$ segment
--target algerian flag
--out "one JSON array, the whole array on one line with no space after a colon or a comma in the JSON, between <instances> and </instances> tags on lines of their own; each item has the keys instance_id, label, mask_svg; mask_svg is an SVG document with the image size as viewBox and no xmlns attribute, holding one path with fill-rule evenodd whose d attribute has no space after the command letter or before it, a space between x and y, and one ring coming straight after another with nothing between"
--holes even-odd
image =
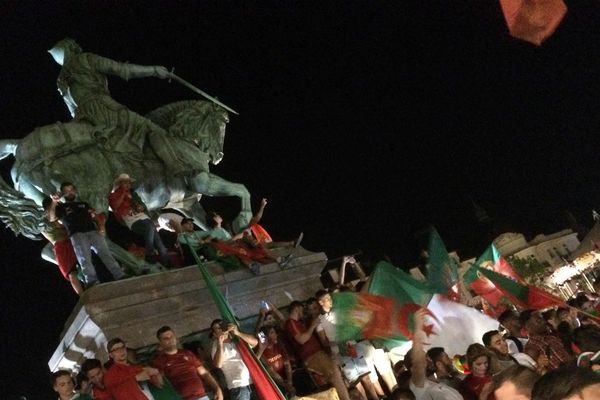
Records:
<instances>
[{"instance_id":1,"label":"algerian flag","mask_svg":"<svg viewBox=\"0 0 600 400\"><path fill-rule=\"evenodd\" d=\"M376 266L369 280L367 292L370 294L393 298L398 304L413 303L421 305L426 305L432 297L431 289L425 282L419 281L403 271L389 263L381 260Z\"/></svg>"}]
</instances>

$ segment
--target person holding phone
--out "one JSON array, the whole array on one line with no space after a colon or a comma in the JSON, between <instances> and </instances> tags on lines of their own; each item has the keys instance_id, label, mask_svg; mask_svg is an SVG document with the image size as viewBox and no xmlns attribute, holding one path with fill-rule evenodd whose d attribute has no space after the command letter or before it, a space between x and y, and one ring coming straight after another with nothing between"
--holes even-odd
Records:
<instances>
[{"instance_id":1,"label":"person holding phone","mask_svg":"<svg viewBox=\"0 0 600 400\"><path fill-rule=\"evenodd\" d=\"M279 340L279 335L275 326L265 326L258 332L259 342L258 349L256 354L262 361L270 375L282 392L286 393L289 398L295 396L295 389L293 385L291 362L288 353L283 345Z\"/></svg>"},{"instance_id":2,"label":"person holding phone","mask_svg":"<svg viewBox=\"0 0 600 400\"><path fill-rule=\"evenodd\" d=\"M255 336L241 332L236 325L232 323L224 324L221 319L216 319L211 323L211 327L213 342L211 354L215 367L219 368L223 371L229 392L229 400L250 400L252 392L250 373L243 361L241 356L232 338L236 336L247 343L250 347L254 347L259 343Z\"/></svg>"}]
</instances>

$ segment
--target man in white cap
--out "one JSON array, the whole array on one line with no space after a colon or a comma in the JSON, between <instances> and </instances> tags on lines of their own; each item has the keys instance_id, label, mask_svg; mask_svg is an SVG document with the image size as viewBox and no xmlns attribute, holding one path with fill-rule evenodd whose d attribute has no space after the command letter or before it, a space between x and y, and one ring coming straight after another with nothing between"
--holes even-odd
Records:
<instances>
[{"instance_id":1,"label":"man in white cap","mask_svg":"<svg viewBox=\"0 0 600 400\"><path fill-rule=\"evenodd\" d=\"M167 250L160 237L154 223L145 212L145 206L137 194L131 190L132 179L128 174L122 173L114 180L112 192L109 196L109 204L111 209L117 220L125 225L133 232L143 237L145 246L145 251L146 261L152 262L154 258L155 250L158 252L161 262L164 266L169 266L170 262Z\"/></svg>"}]
</instances>

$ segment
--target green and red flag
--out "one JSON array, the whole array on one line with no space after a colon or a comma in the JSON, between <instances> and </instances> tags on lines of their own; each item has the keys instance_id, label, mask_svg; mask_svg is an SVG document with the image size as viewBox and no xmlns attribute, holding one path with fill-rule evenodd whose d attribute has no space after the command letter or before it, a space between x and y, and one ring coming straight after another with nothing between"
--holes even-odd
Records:
<instances>
[{"instance_id":1,"label":"green and red flag","mask_svg":"<svg viewBox=\"0 0 600 400\"><path fill-rule=\"evenodd\" d=\"M335 311L336 325L336 341L343 342L350 340L373 339L390 339L411 340L414 330L414 315L418 310L426 308L424 306L412 303L398 304L394 299L386 297L373 295L367 293L341 292L333 295L333 307ZM425 330L429 337L433 332L433 325L426 325ZM436 318L428 311L429 316Z\"/></svg>"},{"instance_id":2,"label":"green and red flag","mask_svg":"<svg viewBox=\"0 0 600 400\"><path fill-rule=\"evenodd\" d=\"M492 243L466 272L463 276L463 281L489 304L494 309L500 306L501 301L507 297L511 303L515 300L511 298L510 291L508 296L503 290L494 283L495 274L491 275L491 278L481 273L481 269L492 271L500 275L500 281L504 277L515 282L523 283L521 277L516 274L512 268L500 255L496 248ZM509 289L518 290L518 287L509 284Z\"/></svg>"},{"instance_id":3,"label":"green and red flag","mask_svg":"<svg viewBox=\"0 0 600 400\"><path fill-rule=\"evenodd\" d=\"M481 267L476 264L470 267L469 273L475 272L479 280L488 280L512 303L518 306L523 307L527 307L528 288L524 285L488 268ZM494 306L498 306L498 302L494 303L486 298L486 300ZM470 287L474 287L473 282ZM477 287L477 283L475 283L475 287ZM496 292L493 296L497 296Z\"/></svg>"},{"instance_id":4,"label":"green and red flag","mask_svg":"<svg viewBox=\"0 0 600 400\"><path fill-rule=\"evenodd\" d=\"M237 348L244 363L248 369L258 395L259 400L286 400L284 396L270 377L263 364L249 348L245 342L240 340L237 344ZM207 270L204 262L201 261L196 253L191 247L187 237L185 239L197 264L199 270L216 305L223 320L237 324L237 321L230 306Z\"/></svg>"},{"instance_id":5,"label":"green and red flag","mask_svg":"<svg viewBox=\"0 0 600 400\"><path fill-rule=\"evenodd\" d=\"M564 306L565 304L563 299L552 294L538 287L530 285L528 288L528 308L533 309L542 309L557 306Z\"/></svg>"},{"instance_id":6,"label":"green and red flag","mask_svg":"<svg viewBox=\"0 0 600 400\"><path fill-rule=\"evenodd\" d=\"M491 244L478 259L476 262L477 265L492 270L508 277L515 281L520 283L525 284L525 281L517 274L509 263L502 257L500 253L497 249L494 244Z\"/></svg>"},{"instance_id":7,"label":"green and red flag","mask_svg":"<svg viewBox=\"0 0 600 400\"><path fill-rule=\"evenodd\" d=\"M500 302L504 299L518 307L534 309L540 309L563 304L563 300L537 287L528 285L524 281L518 274L516 274L508 262L500 256L500 254L492 243L486 250L469 269L464 275L463 279L466 285L471 287L474 291L486 300L491 306L495 308L499 306Z\"/></svg>"},{"instance_id":8,"label":"green and red flag","mask_svg":"<svg viewBox=\"0 0 600 400\"><path fill-rule=\"evenodd\" d=\"M433 293L438 293L448 295L453 298L457 292L452 290L458 281L458 271L457 264L454 258L450 257L444 243L436 229L432 227L429 235L427 271L427 276L429 285Z\"/></svg>"}]
</instances>

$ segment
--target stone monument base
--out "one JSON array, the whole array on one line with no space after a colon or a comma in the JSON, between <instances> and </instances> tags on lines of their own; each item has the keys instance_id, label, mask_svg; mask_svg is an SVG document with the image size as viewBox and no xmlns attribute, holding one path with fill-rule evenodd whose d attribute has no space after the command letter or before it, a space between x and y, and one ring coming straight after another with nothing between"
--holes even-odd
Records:
<instances>
[{"instance_id":1,"label":"stone monument base","mask_svg":"<svg viewBox=\"0 0 600 400\"><path fill-rule=\"evenodd\" d=\"M119 337L127 343L128 348L140 353L157 343L155 335L157 329L165 325L171 326L180 337L191 336L209 328L212 321L220 316L197 266L183 268L97 285L84 293L67 321L58 346L48 363L50 370L67 369L77 370L84 358L97 358L103 361L109 360L104 346L109 339ZM218 262L208 262L207 268L237 317L242 321L256 316L261 300L267 299L278 308L286 307L293 300L306 300L322 287L320 275L327 262L326 254L310 252L302 248L285 247L272 249L275 255L284 256L293 252L293 257L286 269L281 269L277 263L262 265L260 275L254 275L246 268L226 273Z\"/></svg>"}]
</instances>

